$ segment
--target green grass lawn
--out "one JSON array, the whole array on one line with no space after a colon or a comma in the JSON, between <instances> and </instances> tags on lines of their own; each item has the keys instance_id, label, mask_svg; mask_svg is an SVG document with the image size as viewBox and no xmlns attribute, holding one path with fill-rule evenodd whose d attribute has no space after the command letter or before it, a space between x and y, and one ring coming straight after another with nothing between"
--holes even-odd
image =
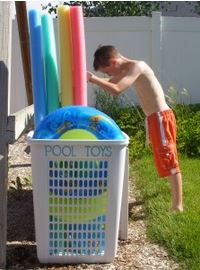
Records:
<instances>
[{"instance_id":1,"label":"green grass lawn","mask_svg":"<svg viewBox=\"0 0 200 270\"><path fill-rule=\"evenodd\" d=\"M200 268L200 160L194 159L182 158L180 162L183 178L184 213L174 213L170 212L171 204L171 194L169 188L169 184L167 180L158 178L151 156L147 156L142 159L133 162L131 166L130 173L136 181L136 187L140 190L142 199L144 200L147 217L147 234L154 242L158 243L166 248L171 256L180 263L182 269L196 270Z\"/></svg>"}]
</instances>

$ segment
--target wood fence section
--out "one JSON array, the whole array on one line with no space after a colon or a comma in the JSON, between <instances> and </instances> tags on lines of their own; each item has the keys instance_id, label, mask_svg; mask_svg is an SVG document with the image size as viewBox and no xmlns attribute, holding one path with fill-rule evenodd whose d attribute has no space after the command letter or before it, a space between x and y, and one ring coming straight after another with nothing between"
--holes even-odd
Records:
<instances>
[{"instance_id":1,"label":"wood fence section","mask_svg":"<svg viewBox=\"0 0 200 270\"><path fill-rule=\"evenodd\" d=\"M31 62L30 51L29 40L28 25L27 16L26 1L15 1L16 13L17 20L18 24L18 30L20 43L22 60L23 66L24 78L25 82L26 92L28 104L29 105L33 104L32 86L31 69Z\"/></svg>"},{"instance_id":2,"label":"wood fence section","mask_svg":"<svg viewBox=\"0 0 200 270\"><path fill-rule=\"evenodd\" d=\"M6 141L7 143L12 144L28 129L32 127L33 125L34 120L33 119L34 109L33 105L31 105L27 107L9 116L8 115L7 127L6 134L7 132Z\"/></svg>"},{"instance_id":3,"label":"wood fence section","mask_svg":"<svg viewBox=\"0 0 200 270\"><path fill-rule=\"evenodd\" d=\"M6 141L7 120L8 112L8 95L9 85L10 55L11 51L10 47L11 43L11 3L7 1L2 1L4 2L0 2L0 62L0 122L0 269L5 269L6 265L6 242L7 220L7 190L8 168L8 145Z\"/></svg>"},{"instance_id":4,"label":"wood fence section","mask_svg":"<svg viewBox=\"0 0 200 270\"><path fill-rule=\"evenodd\" d=\"M8 102L10 84L11 62L11 35L12 31L11 10L11 2L7 1L0 1L0 269L6 269L6 252L7 230L7 193L8 171L8 144L14 143L33 123L33 105L27 107L19 111L12 115L8 115Z\"/></svg>"}]
</instances>

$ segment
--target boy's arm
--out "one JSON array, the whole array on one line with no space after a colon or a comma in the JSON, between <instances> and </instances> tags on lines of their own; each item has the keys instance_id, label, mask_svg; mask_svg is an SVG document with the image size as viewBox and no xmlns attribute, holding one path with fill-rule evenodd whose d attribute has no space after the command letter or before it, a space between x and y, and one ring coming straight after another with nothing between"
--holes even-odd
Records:
<instances>
[{"instance_id":1,"label":"boy's arm","mask_svg":"<svg viewBox=\"0 0 200 270\"><path fill-rule=\"evenodd\" d=\"M101 78L90 72L86 73L90 75L87 75L88 81L97 85L101 88L102 88L106 91L113 95L117 95L118 93L118 91L115 83L110 82L110 79L106 78Z\"/></svg>"},{"instance_id":2,"label":"boy's arm","mask_svg":"<svg viewBox=\"0 0 200 270\"><path fill-rule=\"evenodd\" d=\"M113 95L118 95L132 85L135 81L141 74L141 70L139 66L140 65L135 65L134 69L127 74L125 75L120 74L119 76L115 76L111 78L108 80L99 77L90 72L89 73L88 78L89 76L88 81L97 85L102 88L106 91Z\"/></svg>"}]
</instances>

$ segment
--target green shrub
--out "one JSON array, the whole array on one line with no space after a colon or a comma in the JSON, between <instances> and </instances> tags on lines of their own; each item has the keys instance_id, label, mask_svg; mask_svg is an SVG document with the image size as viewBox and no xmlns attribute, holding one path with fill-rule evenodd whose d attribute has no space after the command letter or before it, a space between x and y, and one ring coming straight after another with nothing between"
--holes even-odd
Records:
<instances>
[{"instance_id":1,"label":"green shrub","mask_svg":"<svg viewBox=\"0 0 200 270\"><path fill-rule=\"evenodd\" d=\"M195 113L195 112L192 106L183 104L177 104L172 107L172 108L175 114L177 120L180 121L185 120L187 118L192 118Z\"/></svg>"},{"instance_id":2,"label":"green shrub","mask_svg":"<svg viewBox=\"0 0 200 270\"><path fill-rule=\"evenodd\" d=\"M177 139L177 143L178 151L186 156L191 157L200 157L200 111L195 112L197 113L190 114L190 117L186 116L185 119L177 119L178 133Z\"/></svg>"},{"instance_id":3,"label":"green shrub","mask_svg":"<svg viewBox=\"0 0 200 270\"><path fill-rule=\"evenodd\" d=\"M181 91L172 86L170 86L168 90L168 95L166 95L166 99L174 111L176 116L177 122L177 144L178 152L188 157L200 157L200 130L199 126L200 122L200 104L190 104L188 105L184 104L190 102L190 96L188 91L184 87Z\"/></svg>"},{"instance_id":4,"label":"green shrub","mask_svg":"<svg viewBox=\"0 0 200 270\"><path fill-rule=\"evenodd\" d=\"M175 113L177 121L177 144L178 152L186 156L187 157L200 157L200 104L192 104L188 105L182 104L176 104L172 107Z\"/></svg>"},{"instance_id":5,"label":"green shrub","mask_svg":"<svg viewBox=\"0 0 200 270\"><path fill-rule=\"evenodd\" d=\"M138 114L136 110L139 110L139 108L129 107L123 107L125 108L121 108L121 111L117 119L116 120L117 124L121 127L122 130L130 136L134 136L138 131L138 130L145 131L144 122L144 117L142 117Z\"/></svg>"},{"instance_id":6,"label":"green shrub","mask_svg":"<svg viewBox=\"0 0 200 270\"><path fill-rule=\"evenodd\" d=\"M177 89L177 88L173 86L169 86L169 88L167 90L167 94L165 94L165 97L167 102L172 108L178 104L190 104L191 102L191 98L189 93L187 89L183 88L181 89Z\"/></svg>"},{"instance_id":7,"label":"green shrub","mask_svg":"<svg viewBox=\"0 0 200 270\"><path fill-rule=\"evenodd\" d=\"M122 99L118 97L112 96L109 93L99 90L97 91L96 92L96 102L95 107L101 111L102 111L108 115L113 119L116 121L117 118L119 117L122 105Z\"/></svg>"}]
</instances>

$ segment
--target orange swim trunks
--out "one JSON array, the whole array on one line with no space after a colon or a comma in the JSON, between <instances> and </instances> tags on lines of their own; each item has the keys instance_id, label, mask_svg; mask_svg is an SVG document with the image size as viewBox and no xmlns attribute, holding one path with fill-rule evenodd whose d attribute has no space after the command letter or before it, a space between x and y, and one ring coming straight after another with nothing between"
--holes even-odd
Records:
<instances>
[{"instance_id":1,"label":"orange swim trunks","mask_svg":"<svg viewBox=\"0 0 200 270\"><path fill-rule=\"evenodd\" d=\"M154 159L157 170L160 177L164 177L176 174L180 172L178 161L177 151L176 144L176 122L175 117L173 112L170 108L169 110L154 113L147 117L147 132L153 151Z\"/></svg>"}]
</instances>

